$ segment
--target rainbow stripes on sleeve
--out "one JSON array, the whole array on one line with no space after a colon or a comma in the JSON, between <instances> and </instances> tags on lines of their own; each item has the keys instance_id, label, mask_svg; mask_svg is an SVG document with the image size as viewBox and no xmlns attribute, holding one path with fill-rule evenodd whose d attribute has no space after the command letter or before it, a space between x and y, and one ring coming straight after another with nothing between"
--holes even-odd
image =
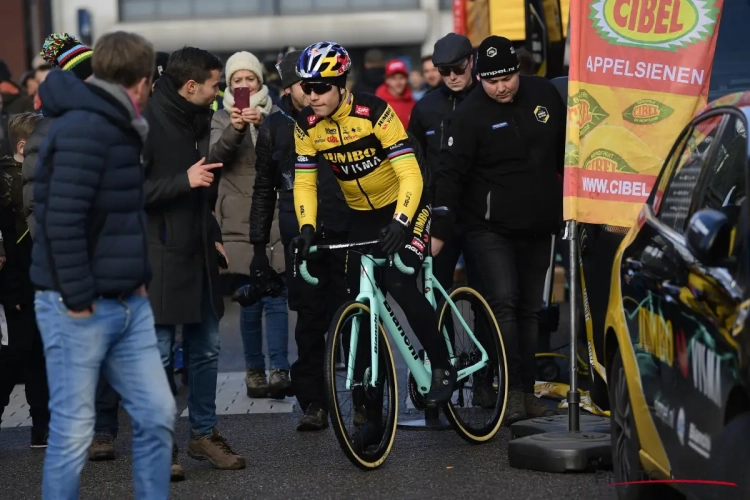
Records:
<instances>
[{"instance_id":1,"label":"rainbow stripes on sleeve","mask_svg":"<svg viewBox=\"0 0 750 500\"><path fill-rule=\"evenodd\" d=\"M404 147L394 151L392 151L386 155L392 164L407 158L414 158L414 150L410 147Z\"/></svg>"},{"instance_id":2,"label":"rainbow stripes on sleeve","mask_svg":"<svg viewBox=\"0 0 750 500\"><path fill-rule=\"evenodd\" d=\"M310 173L317 173L317 163L295 163L295 173L309 174Z\"/></svg>"}]
</instances>

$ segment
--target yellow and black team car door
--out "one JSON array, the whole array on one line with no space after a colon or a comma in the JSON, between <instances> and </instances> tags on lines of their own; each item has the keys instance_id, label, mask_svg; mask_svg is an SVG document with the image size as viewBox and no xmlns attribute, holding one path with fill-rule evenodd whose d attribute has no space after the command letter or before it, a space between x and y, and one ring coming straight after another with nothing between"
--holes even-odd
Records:
<instances>
[{"instance_id":1,"label":"yellow and black team car door","mask_svg":"<svg viewBox=\"0 0 750 500\"><path fill-rule=\"evenodd\" d=\"M686 414L684 448L679 450L685 457L684 477L701 478L716 451L717 441L725 425L727 408L736 407L729 399L739 393L732 390L741 384L739 343L732 333L743 297L745 280L738 275L747 269L740 265L743 237L738 237L742 224L748 224L741 208L746 207L748 155L747 120L743 113L733 108L726 109L714 119L720 119L704 169L692 197L690 210L692 218L685 232L686 280L679 292L680 321L675 327L675 351L678 384L686 389L682 395ZM712 229L707 220L722 220L724 238L711 238Z\"/></svg>"},{"instance_id":2,"label":"yellow and black team car door","mask_svg":"<svg viewBox=\"0 0 750 500\"><path fill-rule=\"evenodd\" d=\"M624 312L638 367L639 381L628 381L632 392L640 384L653 421L667 455L670 473L676 478L700 478L711 455L711 442L721 427L724 402L737 377L737 352L731 338L733 312L738 304L735 290L729 292L724 286L732 280L718 280L697 261L686 241L692 214L718 199L728 214L744 192L744 168L732 168L720 155L727 127L736 127L737 116L715 110L698 118L685 129L669 156L652 194L639 219L639 232L624 253L621 279ZM649 443L641 440L641 448L648 454Z\"/></svg>"}]
</instances>

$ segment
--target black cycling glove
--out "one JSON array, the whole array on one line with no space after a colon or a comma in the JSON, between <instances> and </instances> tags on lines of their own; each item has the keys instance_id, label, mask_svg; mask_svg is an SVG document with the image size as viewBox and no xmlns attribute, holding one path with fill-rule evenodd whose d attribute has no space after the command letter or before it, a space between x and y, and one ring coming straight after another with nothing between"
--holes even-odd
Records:
<instances>
[{"instance_id":1,"label":"black cycling glove","mask_svg":"<svg viewBox=\"0 0 750 500\"><path fill-rule=\"evenodd\" d=\"M300 235L299 235L292 239L291 244L292 255L294 258L294 249L298 250L299 256L302 258L306 258L313 241L315 234L315 230L313 226L309 224L305 224L301 229Z\"/></svg>"},{"instance_id":2,"label":"black cycling glove","mask_svg":"<svg viewBox=\"0 0 750 500\"><path fill-rule=\"evenodd\" d=\"M407 227L394 219L390 224L381 230L380 245L387 255L392 255L399 251L405 244Z\"/></svg>"}]
</instances>

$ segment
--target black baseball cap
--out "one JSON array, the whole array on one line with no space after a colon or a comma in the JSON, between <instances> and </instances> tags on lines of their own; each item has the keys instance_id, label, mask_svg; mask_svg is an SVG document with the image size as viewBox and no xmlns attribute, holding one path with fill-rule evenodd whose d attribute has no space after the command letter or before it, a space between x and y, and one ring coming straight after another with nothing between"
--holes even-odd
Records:
<instances>
[{"instance_id":1,"label":"black baseball cap","mask_svg":"<svg viewBox=\"0 0 750 500\"><path fill-rule=\"evenodd\" d=\"M466 36L454 33L450 33L435 43L432 58L433 65L438 66L454 66L473 54L473 48L471 42Z\"/></svg>"}]
</instances>

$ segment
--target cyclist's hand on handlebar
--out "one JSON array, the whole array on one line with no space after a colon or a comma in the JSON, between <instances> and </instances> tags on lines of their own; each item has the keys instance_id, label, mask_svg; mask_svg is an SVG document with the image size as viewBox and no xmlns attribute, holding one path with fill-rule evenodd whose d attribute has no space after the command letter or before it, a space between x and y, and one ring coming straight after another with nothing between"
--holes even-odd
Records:
<instances>
[{"instance_id":1,"label":"cyclist's hand on handlebar","mask_svg":"<svg viewBox=\"0 0 750 500\"><path fill-rule=\"evenodd\" d=\"M307 224L302 227L300 234L292 240L291 245L292 251L297 250L301 258L306 258L313 241L315 234L315 228L311 225Z\"/></svg>"},{"instance_id":2,"label":"cyclist's hand on handlebar","mask_svg":"<svg viewBox=\"0 0 750 500\"><path fill-rule=\"evenodd\" d=\"M382 249L389 255L395 254L398 251L405 245L407 227L394 219L390 224L381 230L380 236L380 244Z\"/></svg>"}]
</instances>

